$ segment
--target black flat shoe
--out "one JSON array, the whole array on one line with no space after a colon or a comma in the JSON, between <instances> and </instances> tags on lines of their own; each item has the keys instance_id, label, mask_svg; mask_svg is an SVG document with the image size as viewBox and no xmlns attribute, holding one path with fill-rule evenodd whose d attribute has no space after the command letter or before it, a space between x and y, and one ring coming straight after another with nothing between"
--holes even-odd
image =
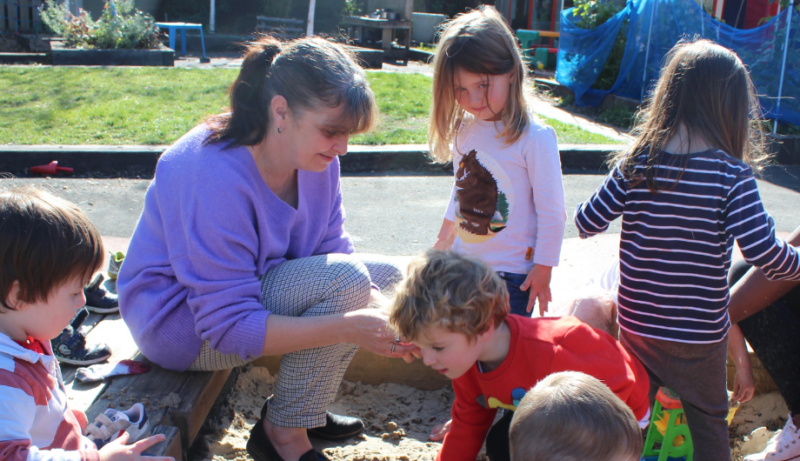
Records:
<instances>
[{"instance_id":1,"label":"black flat shoe","mask_svg":"<svg viewBox=\"0 0 800 461\"><path fill-rule=\"evenodd\" d=\"M269 398L268 398L261 410L261 420L258 421L251 430L249 439L246 445L246 450L253 460L258 461L284 461L264 432L263 423L265 419ZM298 461L331 461L324 454L312 449L302 455Z\"/></svg>"},{"instance_id":2,"label":"black flat shoe","mask_svg":"<svg viewBox=\"0 0 800 461\"><path fill-rule=\"evenodd\" d=\"M330 412L326 412L326 425L321 427L313 428L307 430L308 436L318 439L330 441L339 441L354 437L362 433L364 429L363 421L358 418L338 415L336 415ZM269 401L273 397L269 396L262 407L261 414L262 420L265 419Z\"/></svg>"},{"instance_id":3,"label":"black flat shoe","mask_svg":"<svg viewBox=\"0 0 800 461\"><path fill-rule=\"evenodd\" d=\"M326 425L321 427L313 428L307 430L309 437L313 437L319 439L331 441L339 441L354 437L362 433L364 429L364 424L359 418L337 415L327 411L326 416Z\"/></svg>"}]
</instances>

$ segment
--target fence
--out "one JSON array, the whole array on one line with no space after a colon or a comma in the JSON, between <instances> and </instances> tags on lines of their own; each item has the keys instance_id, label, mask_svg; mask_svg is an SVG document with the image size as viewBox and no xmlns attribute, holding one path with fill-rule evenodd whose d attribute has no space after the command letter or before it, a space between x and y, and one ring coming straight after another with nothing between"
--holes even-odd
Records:
<instances>
[{"instance_id":1,"label":"fence","mask_svg":"<svg viewBox=\"0 0 800 461\"><path fill-rule=\"evenodd\" d=\"M563 11L556 78L575 93L577 105L597 106L606 94L610 93L641 100L652 87L660 72L664 55L683 37L700 37L709 39L736 52L749 69L759 95L763 111L767 117L788 122L800 127L800 15L791 6L757 28L748 30L736 29L712 18L693 0L631 0L622 11L594 30L579 29L574 23L571 9ZM627 42L618 77L609 91L591 88L604 65L624 21L628 21Z\"/></svg>"},{"instance_id":2,"label":"fence","mask_svg":"<svg viewBox=\"0 0 800 461\"><path fill-rule=\"evenodd\" d=\"M41 24L38 12L39 8L43 4L43 0L0 0L0 33L8 33L37 34L41 32Z\"/></svg>"}]
</instances>

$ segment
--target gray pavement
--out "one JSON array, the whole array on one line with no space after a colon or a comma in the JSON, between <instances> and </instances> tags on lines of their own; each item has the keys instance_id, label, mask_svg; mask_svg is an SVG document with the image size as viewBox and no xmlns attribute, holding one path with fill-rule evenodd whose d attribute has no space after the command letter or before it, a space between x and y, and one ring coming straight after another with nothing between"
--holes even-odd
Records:
<instances>
[{"instance_id":1,"label":"gray pavement","mask_svg":"<svg viewBox=\"0 0 800 461\"><path fill-rule=\"evenodd\" d=\"M448 175L428 176L394 174L385 176L346 176L342 178L344 201L348 218L346 228L353 235L358 251L391 255L413 255L425 250L433 243L439 229L452 183L452 177ZM126 238L131 236L142 209L144 197L149 181L132 179L12 178L0 180L0 188L5 189L25 185L38 185L78 204L90 217L104 236ZM790 232L800 224L800 165L771 170L758 184L766 208L774 218L779 232ZM582 174L576 171L566 171L564 177L567 210L570 215L578 203L588 198L602 182L605 176L601 174ZM578 237L571 220L567 226L565 238ZM619 220L611 226L609 232L619 232Z\"/></svg>"}]
</instances>

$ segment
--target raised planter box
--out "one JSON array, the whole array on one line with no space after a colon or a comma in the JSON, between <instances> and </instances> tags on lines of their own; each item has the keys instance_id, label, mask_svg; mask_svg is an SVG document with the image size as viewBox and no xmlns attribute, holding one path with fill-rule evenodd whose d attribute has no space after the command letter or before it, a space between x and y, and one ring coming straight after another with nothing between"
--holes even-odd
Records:
<instances>
[{"instance_id":1,"label":"raised planter box","mask_svg":"<svg viewBox=\"0 0 800 461\"><path fill-rule=\"evenodd\" d=\"M771 154L773 154L773 159L776 163L784 165L800 165L800 136L790 136L769 134L767 137L768 147Z\"/></svg>"},{"instance_id":2,"label":"raised planter box","mask_svg":"<svg viewBox=\"0 0 800 461\"><path fill-rule=\"evenodd\" d=\"M350 50L356 55L358 63L364 68L373 69L381 69L384 57L384 51L381 49L375 49L353 46L349 46Z\"/></svg>"},{"instance_id":3,"label":"raised planter box","mask_svg":"<svg viewBox=\"0 0 800 461\"><path fill-rule=\"evenodd\" d=\"M19 65L42 64L48 64L50 59L49 54L45 53L0 53L0 65Z\"/></svg>"},{"instance_id":4,"label":"raised planter box","mask_svg":"<svg viewBox=\"0 0 800 461\"><path fill-rule=\"evenodd\" d=\"M148 50L132 49L98 50L71 49L63 47L62 42L52 42L52 65L57 66L61 65L80 66L165 66L170 67L174 66L175 52L166 46L161 45L159 49Z\"/></svg>"}]
</instances>

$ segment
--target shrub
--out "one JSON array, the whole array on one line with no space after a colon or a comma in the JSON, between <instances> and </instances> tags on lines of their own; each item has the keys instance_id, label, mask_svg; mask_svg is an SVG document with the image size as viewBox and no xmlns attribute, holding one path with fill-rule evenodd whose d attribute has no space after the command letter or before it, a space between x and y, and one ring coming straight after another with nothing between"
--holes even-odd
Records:
<instances>
[{"instance_id":1,"label":"shrub","mask_svg":"<svg viewBox=\"0 0 800 461\"><path fill-rule=\"evenodd\" d=\"M573 14L577 26L584 29L593 29L601 25L618 13L621 8L607 0L575 0ZM592 87L597 89L610 90L617 78L623 60L627 38L628 26L628 19L626 19L621 27L607 60L603 68Z\"/></svg>"},{"instance_id":2,"label":"shrub","mask_svg":"<svg viewBox=\"0 0 800 461\"><path fill-rule=\"evenodd\" d=\"M104 49L149 49L158 48L160 43L159 36L159 30L155 25L155 21L153 17L134 8L132 0L108 0L104 7L101 17L97 21L93 20L88 12L80 10L79 15L75 16L68 11L66 2L61 3L56 0L46 0L46 8L41 11L42 21L56 34L63 37L65 46L71 48Z\"/></svg>"},{"instance_id":3,"label":"shrub","mask_svg":"<svg viewBox=\"0 0 800 461\"><path fill-rule=\"evenodd\" d=\"M619 104L611 108L607 109L600 113L597 119L599 122L613 125L624 128L632 128L636 114L626 106Z\"/></svg>"}]
</instances>

